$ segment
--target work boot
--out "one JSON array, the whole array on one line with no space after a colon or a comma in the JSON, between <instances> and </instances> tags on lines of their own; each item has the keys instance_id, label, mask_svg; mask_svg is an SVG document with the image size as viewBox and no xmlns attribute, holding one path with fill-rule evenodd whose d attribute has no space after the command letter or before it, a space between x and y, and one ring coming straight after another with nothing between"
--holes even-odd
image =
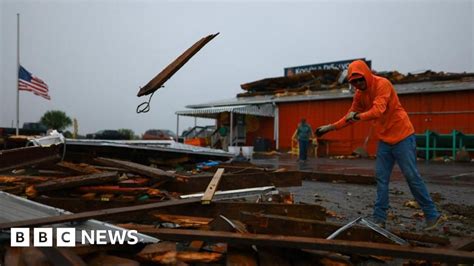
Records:
<instances>
[{"instance_id":1,"label":"work boot","mask_svg":"<svg viewBox=\"0 0 474 266\"><path fill-rule=\"evenodd\" d=\"M379 222L375 224L380 227L385 229L385 225L386 227L385 222Z\"/></svg>"},{"instance_id":2,"label":"work boot","mask_svg":"<svg viewBox=\"0 0 474 266\"><path fill-rule=\"evenodd\" d=\"M441 215L436 218L437 219L427 220L426 222L426 226L424 229L424 231L430 231L434 230L438 228L442 225L447 221L447 217L445 215Z\"/></svg>"},{"instance_id":3,"label":"work boot","mask_svg":"<svg viewBox=\"0 0 474 266\"><path fill-rule=\"evenodd\" d=\"M385 229L385 221L375 218L374 217L371 221L378 226Z\"/></svg>"}]
</instances>

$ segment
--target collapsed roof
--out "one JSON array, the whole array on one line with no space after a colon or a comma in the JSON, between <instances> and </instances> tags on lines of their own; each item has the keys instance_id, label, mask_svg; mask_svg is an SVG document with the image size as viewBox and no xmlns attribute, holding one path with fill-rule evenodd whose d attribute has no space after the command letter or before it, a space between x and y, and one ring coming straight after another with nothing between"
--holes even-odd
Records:
<instances>
[{"instance_id":1,"label":"collapsed roof","mask_svg":"<svg viewBox=\"0 0 474 266\"><path fill-rule=\"evenodd\" d=\"M302 94L313 91L318 91L342 89L348 89L349 85L342 75L342 71L330 69L332 70L316 70L285 77L280 77L268 78L248 83L242 84L241 88L247 92L238 94L237 97L246 97L264 95L282 95L290 93L293 94ZM410 83L456 80L460 81L474 78L474 73L457 73L435 72L430 70L420 73L409 73L405 75L397 71L374 72L374 74L387 78L394 84L403 84Z\"/></svg>"}]
</instances>

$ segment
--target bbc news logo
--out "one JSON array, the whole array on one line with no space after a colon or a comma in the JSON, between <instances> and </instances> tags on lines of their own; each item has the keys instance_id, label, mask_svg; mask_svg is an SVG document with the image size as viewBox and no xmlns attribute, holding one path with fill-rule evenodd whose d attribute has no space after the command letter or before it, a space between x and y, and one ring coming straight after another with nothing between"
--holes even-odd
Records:
<instances>
[{"instance_id":1,"label":"bbc news logo","mask_svg":"<svg viewBox=\"0 0 474 266\"><path fill-rule=\"evenodd\" d=\"M10 239L10 247L28 247L31 245L30 238L32 238L34 247L53 247L54 239L56 243L55 247L74 247L77 243L93 245L120 244L134 245L138 243L138 232L135 230L80 230L80 239L76 239L76 229L74 228L54 228L33 228L32 235L29 228L11 228Z\"/></svg>"}]
</instances>

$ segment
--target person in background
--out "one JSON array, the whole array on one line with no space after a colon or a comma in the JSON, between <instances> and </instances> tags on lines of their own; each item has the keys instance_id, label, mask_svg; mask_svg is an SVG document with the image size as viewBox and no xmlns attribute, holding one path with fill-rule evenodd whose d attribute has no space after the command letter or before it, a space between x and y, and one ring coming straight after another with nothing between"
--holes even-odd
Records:
<instances>
[{"instance_id":1,"label":"person in background","mask_svg":"<svg viewBox=\"0 0 474 266\"><path fill-rule=\"evenodd\" d=\"M221 144L222 149L226 151L228 151L229 141L229 126L222 123L218 130L219 137Z\"/></svg>"},{"instance_id":2,"label":"person in background","mask_svg":"<svg viewBox=\"0 0 474 266\"><path fill-rule=\"evenodd\" d=\"M364 61L358 60L350 64L348 70L348 81L356 90L352 104L347 114L335 123L319 127L315 133L319 137L328 132L340 129L360 121L372 121L374 131L379 140L377 151L375 172L377 185L377 194L374 206L373 219L380 226L385 226L389 204L389 181L395 162L397 162L409 186L411 192L425 214L426 225L425 230L434 230L445 221L446 217L438 212L433 201L417 168L416 161L416 141L414 128L406 112L400 102L397 94L391 82L385 78L374 75Z\"/></svg>"},{"instance_id":3,"label":"person in background","mask_svg":"<svg viewBox=\"0 0 474 266\"><path fill-rule=\"evenodd\" d=\"M311 126L307 123L305 118L302 118L300 123L299 124L292 137L293 139L297 139L298 140L299 150L299 157L298 161L302 163L306 162L307 158L308 147L311 139L315 139L314 138L313 132Z\"/></svg>"}]
</instances>

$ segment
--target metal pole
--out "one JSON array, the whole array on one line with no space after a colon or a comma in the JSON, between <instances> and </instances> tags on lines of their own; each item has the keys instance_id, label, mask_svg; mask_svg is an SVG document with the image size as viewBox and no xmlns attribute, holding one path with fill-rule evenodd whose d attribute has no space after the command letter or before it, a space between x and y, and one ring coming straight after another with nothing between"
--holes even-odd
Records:
<instances>
[{"instance_id":1,"label":"metal pole","mask_svg":"<svg viewBox=\"0 0 474 266\"><path fill-rule=\"evenodd\" d=\"M194 120L194 125L196 128L197 124L197 117L195 117Z\"/></svg>"},{"instance_id":2,"label":"metal pole","mask_svg":"<svg viewBox=\"0 0 474 266\"><path fill-rule=\"evenodd\" d=\"M230 146L234 146L233 143L233 111L231 111L230 114L230 136L229 134L230 138Z\"/></svg>"},{"instance_id":3,"label":"metal pole","mask_svg":"<svg viewBox=\"0 0 474 266\"><path fill-rule=\"evenodd\" d=\"M20 15L21 14L17 13L17 70L16 68L17 74L17 86L16 90L17 94L16 101L16 134L18 137L19 133L19 80L20 60Z\"/></svg>"},{"instance_id":4,"label":"metal pole","mask_svg":"<svg viewBox=\"0 0 474 266\"><path fill-rule=\"evenodd\" d=\"M176 132L176 142L179 142L179 113L177 116Z\"/></svg>"},{"instance_id":5,"label":"metal pole","mask_svg":"<svg viewBox=\"0 0 474 266\"><path fill-rule=\"evenodd\" d=\"M275 149L278 150L279 148L279 110L278 106L274 104L274 133Z\"/></svg>"}]
</instances>

